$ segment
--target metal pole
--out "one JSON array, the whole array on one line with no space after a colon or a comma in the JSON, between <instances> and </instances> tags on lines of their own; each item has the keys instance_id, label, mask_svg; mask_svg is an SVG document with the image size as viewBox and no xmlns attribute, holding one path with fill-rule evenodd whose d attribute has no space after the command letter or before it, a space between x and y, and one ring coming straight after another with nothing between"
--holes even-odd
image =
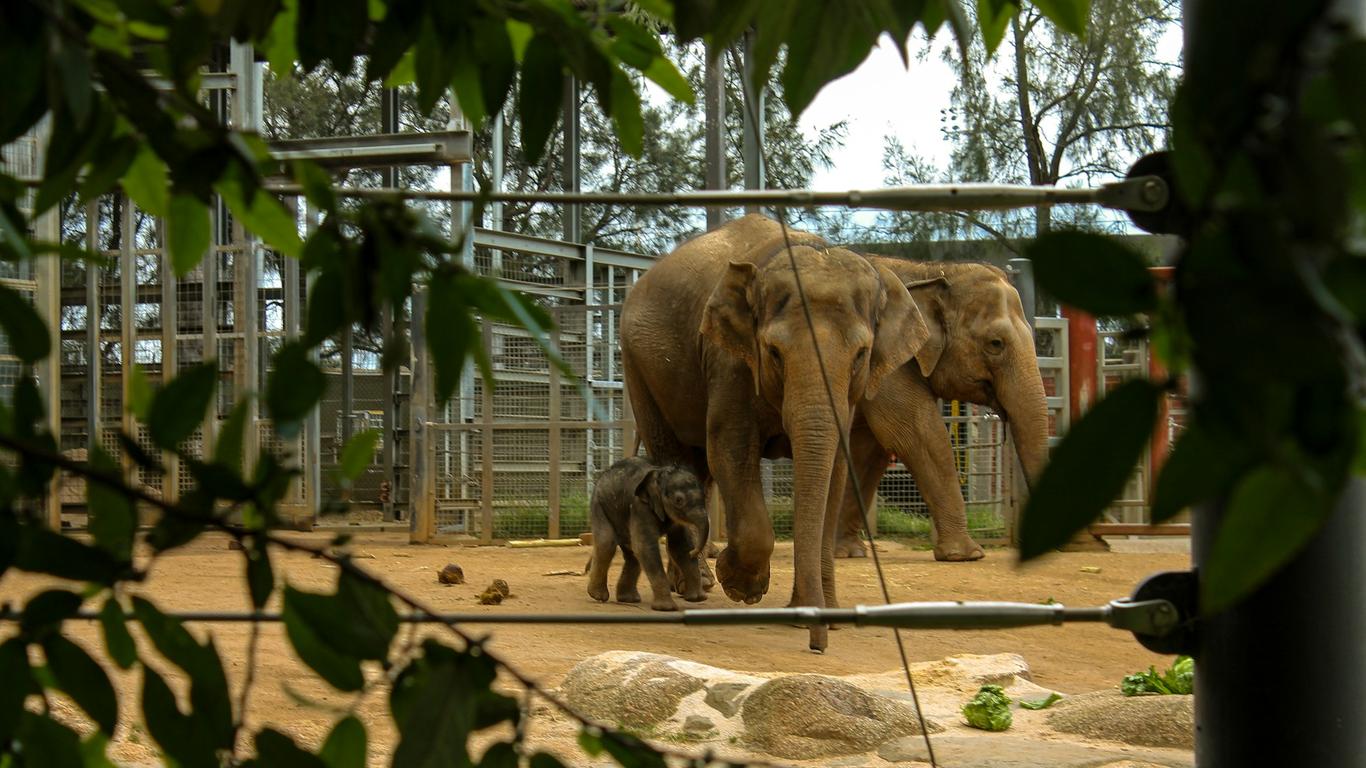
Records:
<instances>
[{"instance_id":1,"label":"metal pole","mask_svg":"<svg viewBox=\"0 0 1366 768\"><path fill-rule=\"evenodd\" d=\"M705 94L706 189L721 190L727 188L727 176L725 142L725 116L726 110L725 87L725 62L721 49L709 45L706 53ZM707 207L707 229L718 227L726 221L726 210L720 207Z\"/></svg>"},{"instance_id":2,"label":"metal pole","mask_svg":"<svg viewBox=\"0 0 1366 768\"><path fill-rule=\"evenodd\" d=\"M283 331L286 341L296 340L301 333L300 290L299 261L292 258L283 258L282 263L282 299ZM300 471L306 471L307 461L307 429L304 436L296 436L295 443L296 453L294 458ZM306 478L300 477L291 483L290 501L295 503L306 500ZM300 199L291 197L286 202L286 208L293 222L297 225Z\"/></svg>"},{"instance_id":3,"label":"metal pole","mask_svg":"<svg viewBox=\"0 0 1366 768\"><path fill-rule=\"evenodd\" d=\"M553 539L559 538L562 490L561 481L562 426L561 387L559 373L556 367L547 360L546 364L547 372L549 428L547 437L548 445L548 536ZM550 341L553 348L560 349L560 332L558 324L551 331Z\"/></svg>"},{"instance_id":4,"label":"metal pole","mask_svg":"<svg viewBox=\"0 0 1366 768\"><path fill-rule=\"evenodd\" d=\"M1195 702L1196 762L1203 768L1222 768L1251 765L1360 765L1366 750L1366 635L1366 520L1366 481L1354 476L1327 523L1289 564L1242 602L1218 615L1205 617L1199 627ZM1195 508L1192 521L1193 564L1197 574L1207 559L1221 523L1227 498ZM1199 24L1212 22L1216 4L1183 0L1184 33L1187 46L1200 37ZM1359 0L1335 3L1334 13L1360 33L1365 9ZM1191 400L1199 399L1197 375L1190 379ZM1235 79L1244 72L1240 67L1225 70Z\"/></svg>"},{"instance_id":5,"label":"metal pole","mask_svg":"<svg viewBox=\"0 0 1366 768\"><path fill-rule=\"evenodd\" d=\"M562 175L563 187L566 192L581 192L580 166L580 132L579 85L575 76L569 75L564 79L563 114L563 128ZM582 242L581 219L581 207L576 204L569 204L564 207L563 240L575 243Z\"/></svg>"},{"instance_id":6,"label":"metal pole","mask_svg":"<svg viewBox=\"0 0 1366 768\"><path fill-rule=\"evenodd\" d=\"M396 421L399 393L399 371L396 365L382 372L384 388L382 415L381 458L384 481L388 484L388 493L381 496L382 520L393 521L395 517L394 498L399 484L395 465L398 437L396 430ZM400 106L398 89L386 88L381 91L381 133L398 133ZM381 311L381 326L385 343L395 335L395 315L403 308L386 306ZM382 174L384 187L399 187L398 168L386 167Z\"/></svg>"},{"instance_id":7,"label":"metal pole","mask_svg":"<svg viewBox=\"0 0 1366 768\"><path fill-rule=\"evenodd\" d=\"M89 457L100 444L102 399L102 361L100 351L100 329L101 319L100 278L101 268L89 261L85 263L86 277L86 321L87 371L86 390L87 412L87 447ZM100 214L97 200L86 205L86 230L87 250L99 253L99 228Z\"/></svg>"},{"instance_id":8,"label":"metal pole","mask_svg":"<svg viewBox=\"0 0 1366 768\"><path fill-rule=\"evenodd\" d=\"M45 401L47 426L54 436L61 436L61 299L62 265L61 257L59 252L47 258L38 259L34 265L35 303L47 326L52 352L40 365L38 370ZM52 530L60 530L61 516L61 472L56 472L48 485L44 502L43 518ZM57 208L40 215L35 223L38 236L50 242L60 241L60 222ZM43 121L39 136L45 147L51 121Z\"/></svg>"},{"instance_id":9,"label":"metal pole","mask_svg":"<svg viewBox=\"0 0 1366 768\"><path fill-rule=\"evenodd\" d=\"M166 231L164 219L159 219L157 224L160 234L159 240L162 244L158 268L161 291L160 310L161 336L161 379L163 386L173 378L178 369L178 310L177 283L165 237ZM179 495L180 462L171 452L164 452L163 463L166 469L163 481L162 497L174 503Z\"/></svg>"},{"instance_id":10,"label":"metal pole","mask_svg":"<svg viewBox=\"0 0 1366 768\"><path fill-rule=\"evenodd\" d=\"M752 60L753 32L747 32L743 38L743 63L742 88L745 104L743 115L744 123L742 152L746 189L757 190L766 188L766 171L764 163L765 107L766 83L756 83ZM745 207L746 213L760 212L759 206L751 204Z\"/></svg>"},{"instance_id":11,"label":"metal pole","mask_svg":"<svg viewBox=\"0 0 1366 768\"><path fill-rule=\"evenodd\" d=\"M315 519L321 508L322 493L321 482L321 402L314 404L305 421L304 438L304 492L306 508ZM319 223L317 211L309 207L306 200L300 198L300 204L304 206L306 228L310 234L317 229ZM309 270L305 275L307 295L311 296L317 272ZM316 346L308 352L311 362L318 363L318 352ZM303 323L300 318L297 323Z\"/></svg>"},{"instance_id":12,"label":"metal pole","mask_svg":"<svg viewBox=\"0 0 1366 768\"><path fill-rule=\"evenodd\" d=\"M1011 258L1008 262L1013 284L1019 294L1025 318L1032 329L1035 325L1037 310L1035 286L1031 260L1027 258Z\"/></svg>"},{"instance_id":13,"label":"metal pole","mask_svg":"<svg viewBox=\"0 0 1366 768\"><path fill-rule=\"evenodd\" d=\"M428 406L430 399L430 383L425 342L426 289L419 287L413 292L409 328L411 344L410 354L409 449L409 492L411 499L409 526L410 543L425 543L430 540L434 510L428 482Z\"/></svg>"},{"instance_id":14,"label":"metal pole","mask_svg":"<svg viewBox=\"0 0 1366 768\"><path fill-rule=\"evenodd\" d=\"M260 342L258 310L259 296L259 269L258 238L235 220L233 233L241 247L237 255L237 287L235 295L239 309L234 325L241 338L240 369L234 372L236 376L235 397L242 398L260 388ZM236 75L237 87L233 94L233 123L238 130L259 133L263 123L263 64L255 62L254 49L250 44L232 42L230 49L230 71ZM255 466L260 448L258 426L258 399L248 398L246 402L247 439L244 448L244 470L250 473Z\"/></svg>"},{"instance_id":15,"label":"metal pole","mask_svg":"<svg viewBox=\"0 0 1366 768\"><path fill-rule=\"evenodd\" d=\"M119 245L120 293L120 370L121 402L120 425L125 434L136 437L137 427L131 407L132 395L132 368L135 364L136 335L135 313L137 286L134 250L134 222L132 200L125 195L117 195L113 198L119 206L120 232ZM132 458L123 452L121 467L125 477L131 480L136 467Z\"/></svg>"},{"instance_id":16,"label":"metal pole","mask_svg":"<svg viewBox=\"0 0 1366 768\"><path fill-rule=\"evenodd\" d=\"M505 168L505 114L500 111L494 118L492 134L492 183L494 192L501 192L503 188L503 180ZM504 204L500 201L496 201L491 204L491 228L500 232L504 226ZM495 277L500 277L502 273L502 251L495 249L491 251L491 274Z\"/></svg>"}]
</instances>

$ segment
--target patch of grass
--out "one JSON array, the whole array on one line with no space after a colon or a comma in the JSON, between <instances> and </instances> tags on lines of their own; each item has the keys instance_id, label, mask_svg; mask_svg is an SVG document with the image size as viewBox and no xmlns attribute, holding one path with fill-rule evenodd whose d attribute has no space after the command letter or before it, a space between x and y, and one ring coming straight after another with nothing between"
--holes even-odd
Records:
<instances>
[{"instance_id":1,"label":"patch of grass","mask_svg":"<svg viewBox=\"0 0 1366 768\"><path fill-rule=\"evenodd\" d=\"M493 539L525 539L544 538L549 535L549 508L543 504L530 504L523 506L496 507L494 512ZM589 530L588 512L589 500L587 496L579 495L562 496L560 507L560 537L573 537Z\"/></svg>"}]
</instances>

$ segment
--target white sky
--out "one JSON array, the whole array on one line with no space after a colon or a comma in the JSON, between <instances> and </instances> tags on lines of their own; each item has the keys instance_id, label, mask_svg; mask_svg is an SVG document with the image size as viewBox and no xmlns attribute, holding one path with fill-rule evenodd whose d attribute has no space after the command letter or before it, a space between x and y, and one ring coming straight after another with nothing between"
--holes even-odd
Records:
<instances>
[{"instance_id":1,"label":"white sky","mask_svg":"<svg viewBox=\"0 0 1366 768\"><path fill-rule=\"evenodd\" d=\"M819 129L844 119L849 124L844 146L833 153L834 165L829 169L818 169L812 182L815 189L833 191L884 187L882 161L885 135L896 135L907 150L931 160L941 167L947 166L951 147L940 131L941 110L947 108L956 76L936 52L951 36L945 31L936 38L935 52L918 60L914 55L915 48L924 46L924 36L918 32L912 46L911 67L907 68L890 37L885 36L856 71L827 85L803 114L798 124L808 137L815 137Z\"/></svg>"}]
</instances>

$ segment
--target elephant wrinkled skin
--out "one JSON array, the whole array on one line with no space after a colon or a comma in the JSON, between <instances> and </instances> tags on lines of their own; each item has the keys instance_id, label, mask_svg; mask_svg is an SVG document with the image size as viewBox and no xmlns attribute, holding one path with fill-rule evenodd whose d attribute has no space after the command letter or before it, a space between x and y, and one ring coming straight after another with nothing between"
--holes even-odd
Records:
<instances>
[{"instance_id":1,"label":"elephant wrinkled skin","mask_svg":"<svg viewBox=\"0 0 1366 768\"><path fill-rule=\"evenodd\" d=\"M760 485L760 459L790 456L794 462L794 605L817 606L835 605L833 554L837 504L843 496L846 468L838 449L839 429L847 433L855 407L915 354L930 332L905 286L893 272L847 250L830 247L816 235L789 230L786 237L778 222L752 214L686 242L647 271L628 294L622 313L620 336L627 389L640 438L655 461L691 465L701 478L716 482L727 512L728 547L719 555L715 575L729 598L754 604L768 591L773 532ZM811 648L822 651L826 643L825 627L811 629ZM813 332L829 379L834 410L821 375ZM799 276L812 317L810 329L796 288Z\"/></svg>"},{"instance_id":2,"label":"elephant wrinkled skin","mask_svg":"<svg viewBox=\"0 0 1366 768\"><path fill-rule=\"evenodd\" d=\"M1047 459L1048 413L1032 333L1018 295L1004 272L990 265L974 263L917 262L869 256L870 261L895 273L909 288L930 328L930 337L912 361L889 375L877 394L862 404L854 424L851 445L866 508L871 510L878 484L892 452L907 465L930 510L937 535L934 547L936 560L961 561L981 559L985 553L968 533L965 507L952 449L937 400L957 400L987 406L1007 421L1022 466L1029 478L1037 477ZM852 490L843 499L835 556L863 556L862 515Z\"/></svg>"}]
</instances>

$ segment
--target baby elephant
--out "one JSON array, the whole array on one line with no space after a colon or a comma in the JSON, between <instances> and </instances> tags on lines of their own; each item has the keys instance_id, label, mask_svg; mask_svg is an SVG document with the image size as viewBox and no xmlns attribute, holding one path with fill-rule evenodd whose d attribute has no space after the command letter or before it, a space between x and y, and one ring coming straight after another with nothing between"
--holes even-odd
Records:
<instances>
[{"instance_id":1,"label":"baby elephant","mask_svg":"<svg viewBox=\"0 0 1366 768\"><path fill-rule=\"evenodd\" d=\"M691 470L677 466L655 466L644 458L632 457L616 462L599 477L590 503L590 520L594 550L589 573L588 594L597 601L608 601L607 572L617 547L621 548L625 562L617 583L616 598L619 603L640 602L637 581L643 567L653 593L651 608L662 611L677 610L662 561L658 543L661 536L666 536L670 559L683 568L683 598L693 603L704 600L698 563L708 541L709 525L701 483Z\"/></svg>"}]
</instances>

